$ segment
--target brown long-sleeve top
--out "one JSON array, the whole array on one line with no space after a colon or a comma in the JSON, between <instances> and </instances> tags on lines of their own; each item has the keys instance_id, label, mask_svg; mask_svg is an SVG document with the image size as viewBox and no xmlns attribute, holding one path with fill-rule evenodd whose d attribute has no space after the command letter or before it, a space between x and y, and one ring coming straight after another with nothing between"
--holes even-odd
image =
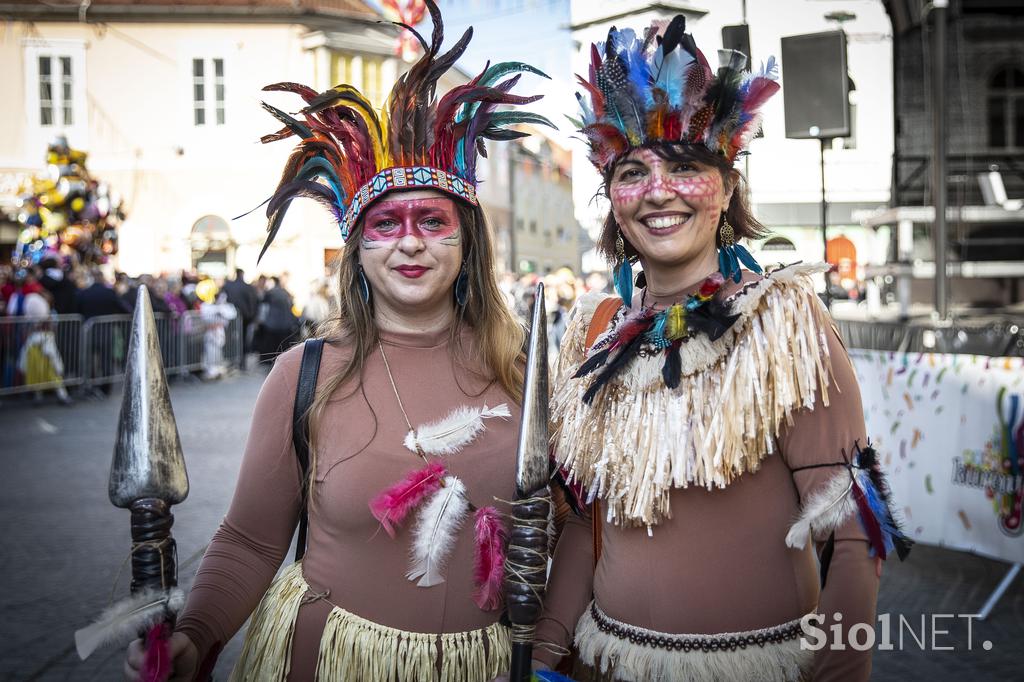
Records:
<instances>
[{"instance_id":1,"label":"brown long-sleeve top","mask_svg":"<svg viewBox=\"0 0 1024 682\"><path fill-rule=\"evenodd\" d=\"M709 490L699 487L675 489L670 493L671 517L654 526L651 537L644 527L625 528L602 522L602 551L595 569L591 520L570 517L556 546L543 618L536 639L568 647L578 620L592 597L610 617L637 626L667 633L706 634L755 630L788 622L816 610L828 618L817 627L828 629L833 613L841 612L844 629L857 622L874 624L878 582L874 558L870 558L867 539L856 517L848 519L835 533L835 549L825 588L819 592L819 577L813 545L801 550L787 547L785 537L804 499L838 472L831 466L792 471L798 467L842 460L841 451L849 454L855 442L866 443L862 406L853 368L835 331L825 330L833 368L827 408L817 395L814 409L798 409L776 440L776 454L765 456L758 471L743 473L725 488ZM815 655L814 680L847 682L869 679L871 652L825 650ZM557 655L535 648L535 657L550 666L557 662ZM730 296L739 286L727 281L723 294ZM565 358L576 366L583 357ZM745 273L744 285L756 277ZM563 353L575 350L564 344Z\"/></svg>"},{"instance_id":2,"label":"brown long-sleeve top","mask_svg":"<svg viewBox=\"0 0 1024 682\"><path fill-rule=\"evenodd\" d=\"M423 589L407 579L413 519L408 519L393 539L380 529L367 504L373 497L424 463L402 444L408 429L378 350L367 359L362 379L341 386L327 404L316 438L316 482L310 507L307 551L303 560L303 575L313 590L329 590L329 601L367 620L406 631L441 633L482 629L498 620L499 612L484 612L473 602L473 523L464 523L451 555L444 584ZM209 651L229 640L257 605L285 557L296 525L300 498L300 474L292 442L292 411L302 350L297 347L279 357L258 397L235 493L229 509L204 558L176 629L194 641L203 659ZM482 507L512 499L520 406L499 386L464 365L474 358L468 333L463 336L465 352L454 361L446 332L430 335L383 333L382 340L402 403L413 426L441 419L457 407L507 404L513 417L486 419L483 432L456 454L444 457L450 473L463 480L470 503ZM331 605L322 600L301 606L294 636L290 680L313 680L320 637ZM325 343L318 383L338 372L348 357L345 349Z\"/></svg>"}]
</instances>

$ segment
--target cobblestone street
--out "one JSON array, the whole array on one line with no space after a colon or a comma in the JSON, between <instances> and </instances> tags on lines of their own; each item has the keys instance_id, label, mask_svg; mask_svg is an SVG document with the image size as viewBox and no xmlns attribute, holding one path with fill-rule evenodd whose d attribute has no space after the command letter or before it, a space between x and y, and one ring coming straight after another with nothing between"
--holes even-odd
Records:
<instances>
[{"instance_id":1,"label":"cobblestone street","mask_svg":"<svg viewBox=\"0 0 1024 682\"><path fill-rule=\"evenodd\" d=\"M3 538L0 587L0 678L7 680L119 680L123 648L104 648L82 663L74 652L73 633L107 606L118 573L117 598L127 594L129 513L112 507L107 498L107 480L120 401L118 391L106 401L85 400L68 407L7 401L0 406L0 432L5 433L0 455L0 505ZM905 565L889 562L883 577L879 614L890 614L892 651L875 651L874 680L1021 680L1024 666L1024 579L1019 576L986 622L973 621L968 642L968 621L961 617L936 620L935 645L954 647L949 651L923 651L910 631L920 639L922 614L926 624L926 645L931 646L933 614L969 614L977 611L1008 568L1006 564L957 552L919 545ZM258 370L214 383L174 383L171 392L190 476L191 492L186 502L175 508L174 532L182 562L206 544L229 504L253 404L264 375ZM240 637L235 638L221 657L215 677L224 680L239 651ZM187 585L196 567L181 570L181 582ZM905 621L900 652L901 615Z\"/></svg>"}]
</instances>

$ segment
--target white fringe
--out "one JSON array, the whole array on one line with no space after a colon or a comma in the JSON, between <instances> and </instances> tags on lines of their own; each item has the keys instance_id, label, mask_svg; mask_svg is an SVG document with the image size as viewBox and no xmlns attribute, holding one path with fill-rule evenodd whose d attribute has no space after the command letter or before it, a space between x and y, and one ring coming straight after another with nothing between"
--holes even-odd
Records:
<instances>
[{"instance_id":1,"label":"white fringe","mask_svg":"<svg viewBox=\"0 0 1024 682\"><path fill-rule=\"evenodd\" d=\"M410 581L417 581L419 587L429 587L445 582L444 573L451 550L455 543L457 534L466 518L469 506L464 484L455 476L446 476L444 480L444 486L439 490L420 508L412 542L410 570L405 574Z\"/></svg>"},{"instance_id":2,"label":"white fringe","mask_svg":"<svg viewBox=\"0 0 1024 682\"><path fill-rule=\"evenodd\" d=\"M812 538L819 542L827 540L830 534L846 522L857 510L856 502L851 493L853 480L847 469L840 467L827 483L810 494L802 506L800 514L791 526L786 537L786 545L792 548L803 549Z\"/></svg>"},{"instance_id":3,"label":"white fringe","mask_svg":"<svg viewBox=\"0 0 1024 682\"><path fill-rule=\"evenodd\" d=\"M742 316L725 335L713 342L700 335L680 346L683 380L676 390L666 388L662 377L663 355L639 356L587 405L581 399L595 377L572 378L584 357L584 342L595 305L594 299L580 299L584 307L573 316L556 365L552 403L553 441L559 463L572 473L570 477L606 502L608 522L626 526L651 526L670 516L669 491L694 485L707 488L724 487L743 472L758 470L761 460L774 451L776 437L796 409L813 407L817 393L826 406L831 369L826 332L827 313L814 291L810 275L823 271L822 265L797 265L783 268L746 287L729 299L732 310Z\"/></svg>"},{"instance_id":4,"label":"white fringe","mask_svg":"<svg viewBox=\"0 0 1024 682\"><path fill-rule=\"evenodd\" d=\"M581 661L603 673L613 673L616 680L623 682L796 682L810 679L814 652L801 650L799 637L779 643L766 643L764 647L753 645L742 649L711 652L657 649L633 643L600 630L588 607L577 624L575 637ZM650 631L627 625L631 629L642 630L646 633L670 638L695 637L700 635L679 635ZM754 635L761 631L708 635L713 638Z\"/></svg>"},{"instance_id":5,"label":"white fringe","mask_svg":"<svg viewBox=\"0 0 1024 682\"><path fill-rule=\"evenodd\" d=\"M185 597L184 592L177 586L165 593L158 590L147 590L120 601L107 608L94 623L78 630L74 634L76 649L81 660L85 660L97 649L108 644L117 643L125 643L139 636L140 631L147 630L163 619L168 612L175 616L184 605Z\"/></svg>"},{"instance_id":6,"label":"white fringe","mask_svg":"<svg viewBox=\"0 0 1024 682\"><path fill-rule=\"evenodd\" d=\"M511 414L507 404L503 403L493 408L487 406L479 407L462 406L457 408L444 418L427 424L407 433L403 444L412 452L418 453L417 445L424 453L438 456L455 454L472 441L485 429L483 419L494 418L509 418Z\"/></svg>"}]
</instances>

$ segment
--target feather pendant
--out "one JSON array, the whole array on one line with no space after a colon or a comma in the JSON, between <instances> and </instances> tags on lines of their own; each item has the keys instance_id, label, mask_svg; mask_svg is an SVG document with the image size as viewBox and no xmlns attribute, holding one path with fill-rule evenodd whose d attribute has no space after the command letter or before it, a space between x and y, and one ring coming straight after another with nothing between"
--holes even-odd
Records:
<instances>
[{"instance_id":1,"label":"feather pendant","mask_svg":"<svg viewBox=\"0 0 1024 682\"><path fill-rule=\"evenodd\" d=\"M424 499L441 488L441 483L447 472L445 467L440 461L432 460L426 467L412 472L405 477L398 483L380 493L370 501L369 506L372 514L380 523L389 536L395 537L395 526L401 524L410 511L420 504Z\"/></svg>"},{"instance_id":2,"label":"feather pendant","mask_svg":"<svg viewBox=\"0 0 1024 682\"><path fill-rule=\"evenodd\" d=\"M865 494L855 478L851 490L853 498L857 505L861 521L869 540L873 555L886 559L886 550L881 527L877 516L871 507Z\"/></svg>"},{"instance_id":3,"label":"feather pendant","mask_svg":"<svg viewBox=\"0 0 1024 682\"><path fill-rule=\"evenodd\" d=\"M170 676L173 671L173 662L170 649L170 638L171 630L169 624L165 622L159 622L150 629L146 636L146 650L144 662L139 678L141 682L165 682Z\"/></svg>"},{"instance_id":4,"label":"feather pendant","mask_svg":"<svg viewBox=\"0 0 1024 682\"><path fill-rule=\"evenodd\" d=\"M761 267L745 247L738 243L733 246L734 251L740 262L750 270L758 274L762 274L762 269Z\"/></svg>"},{"instance_id":5,"label":"feather pendant","mask_svg":"<svg viewBox=\"0 0 1024 682\"><path fill-rule=\"evenodd\" d=\"M642 345L643 335L638 333L617 355L594 380L583 395L582 400L588 405L592 403L598 391L625 367L638 353Z\"/></svg>"},{"instance_id":6,"label":"feather pendant","mask_svg":"<svg viewBox=\"0 0 1024 682\"><path fill-rule=\"evenodd\" d=\"M681 358L679 352L680 342L675 342L665 350L665 361L663 365L662 372L663 379L667 387L674 390L678 387L681 381Z\"/></svg>"},{"instance_id":7,"label":"feather pendant","mask_svg":"<svg viewBox=\"0 0 1024 682\"><path fill-rule=\"evenodd\" d=\"M436 455L451 455L457 453L466 445L473 441L485 428L483 420L493 418L509 418L511 414L507 405L503 403L493 408L461 406L442 419L427 424L407 433L404 442L405 447L416 454L421 450L427 454Z\"/></svg>"},{"instance_id":8,"label":"feather pendant","mask_svg":"<svg viewBox=\"0 0 1024 682\"><path fill-rule=\"evenodd\" d=\"M684 306L675 304L666 311L666 318L665 337L673 341L685 337L687 332L686 316Z\"/></svg>"},{"instance_id":9,"label":"feather pendant","mask_svg":"<svg viewBox=\"0 0 1024 682\"><path fill-rule=\"evenodd\" d=\"M465 492L465 485L455 476L446 476L442 486L419 510L411 551L410 568L406 575L407 579L414 581L421 587L429 587L443 583L445 569L458 532L465 520L469 505Z\"/></svg>"},{"instance_id":10,"label":"feather pendant","mask_svg":"<svg viewBox=\"0 0 1024 682\"><path fill-rule=\"evenodd\" d=\"M573 376L573 378L580 378L589 374L605 364L612 349L610 346L591 355L580 367Z\"/></svg>"},{"instance_id":11,"label":"feather pendant","mask_svg":"<svg viewBox=\"0 0 1024 682\"><path fill-rule=\"evenodd\" d=\"M862 449L857 448L856 462L862 472L859 477L868 505L876 518L882 533L882 539L885 552L882 556L895 550L901 561L908 556L913 543L905 534L892 509L890 490L880 467L876 451L869 445Z\"/></svg>"},{"instance_id":12,"label":"feather pendant","mask_svg":"<svg viewBox=\"0 0 1024 682\"><path fill-rule=\"evenodd\" d=\"M176 614L184 604L184 592L177 587L166 593L151 591L142 592L119 602L106 609L95 623L75 632L75 645L80 658L84 660L96 649L107 644L129 640L137 636L139 631L150 628L156 623L162 621L168 612Z\"/></svg>"},{"instance_id":13,"label":"feather pendant","mask_svg":"<svg viewBox=\"0 0 1024 682\"><path fill-rule=\"evenodd\" d=\"M494 507L489 506L478 509L475 514L475 543L474 580L476 587L473 597L478 607L485 611L493 611L501 605L501 594L502 590L507 532L498 510Z\"/></svg>"}]
</instances>

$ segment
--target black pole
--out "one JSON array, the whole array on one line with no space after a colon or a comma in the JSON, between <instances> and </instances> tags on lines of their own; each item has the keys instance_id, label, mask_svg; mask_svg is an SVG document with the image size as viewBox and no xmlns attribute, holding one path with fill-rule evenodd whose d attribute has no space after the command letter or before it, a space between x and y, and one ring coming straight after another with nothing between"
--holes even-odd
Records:
<instances>
[{"instance_id":1,"label":"black pole","mask_svg":"<svg viewBox=\"0 0 1024 682\"><path fill-rule=\"evenodd\" d=\"M820 210L820 224L823 248L823 261L827 261L827 246L828 242L827 229L827 208L826 193L825 170L825 154L826 144L831 141L827 138L819 138L820 146L821 195ZM829 309L831 305L830 278L831 271L826 271L825 275L825 304Z\"/></svg>"},{"instance_id":2,"label":"black pole","mask_svg":"<svg viewBox=\"0 0 1024 682\"><path fill-rule=\"evenodd\" d=\"M946 161L945 71L946 67L946 11L948 0L935 0L932 7L934 26L932 49L933 174L932 180L934 209L933 240L935 255L935 276L934 280L935 310L940 320L946 320L948 316L947 247L947 229L946 210L947 206Z\"/></svg>"}]
</instances>

